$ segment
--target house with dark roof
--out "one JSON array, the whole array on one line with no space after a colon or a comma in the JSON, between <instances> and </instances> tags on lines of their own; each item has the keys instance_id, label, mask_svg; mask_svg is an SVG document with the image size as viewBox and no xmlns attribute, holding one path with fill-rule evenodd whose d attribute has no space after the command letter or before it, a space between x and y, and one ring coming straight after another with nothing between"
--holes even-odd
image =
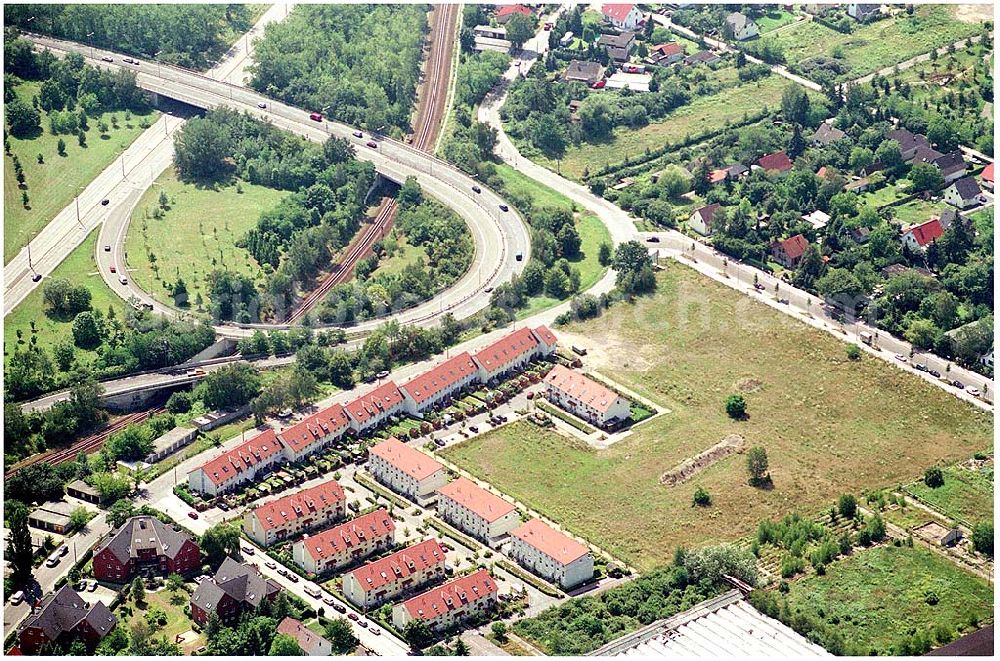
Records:
<instances>
[{"instance_id":1,"label":"house with dark roof","mask_svg":"<svg viewBox=\"0 0 1000 661\"><path fill-rule=\"evenodd\" d=\"M951 184L944 192L944 201L959 209L965 209L974 206L979 203L979 198L982 192L978 184L973 177L964 177Z\"/></svg>"},{"instance_id":2,"label":"house with dark roof","mask_svg":"<svg viewBox=\"0 0 1000 661\"><path fill-rule=\"evenodd\" d=\"M740 12L736 12L729 15L725 20L725 27L728 34L731 34L733 39L740 41L751 39L759 34L759 28L755 22L751 18Z\"/></svg>"},{"instance_id":3,"label":"house with dark roof","mask_svg":"<svg viewBox=\"0 0 1000 661\"><path fill-rule=\"evenodd\" d=\"M117 620L105 604L99 601L89 604L67 584L54 593L44 598L39 606L30 613L18 629L19 651L24 654L33 655L39 654L44 645L54 643L65 646L76 641L82 641L87 649L92 652L104 637L116 626Z\"/></svg>"},{"instance_id":4,"label":"house with dark roof","mask_svg":"<svg viewBox=\"0 0 1000 661\"><path fill-rule=\"evenodd\" d=\"M199 545L185 534L151 516L138 516L130 519L112 536L98 546L93 557L93 570L95 578L102 581L120 584L128 582L137 575L153 575L188 574L198 569L201 565Z\"/></svg>"},{"instance_id":5,"label":"house with dark roof","mask_svg":"<svg viewBox=\"0 0 1000 661\"><path fill-rule=\"evenodd\" d=\"M931 162L941 173L946 185L954 181L963 177L967 171L967 165L960 151L956 151L948 154L941 155Z\"/></svg>"},{"instance_id":6,"label":"house with dark roof","mask_svg":"<svg viewBox=\"0 0 1000 661\"><path fill-rule=\"evenodd\" d=\"M710 236L713 232L713 222L715 214L722 206L718 203L714 203L695 210L688 219L688 226L702 236Z\"/></svg>"},{"instance_id":7,"label":"house with dark roof","mask_svg":"<svg viewBox=\"0 0 1000 661\"><path fill-rule=\"evenodd\" d=\"M827 145L835 141L846 137L846 133L835 127L829 123L823 122L813 134L810 139L814 145Z\"/></svg>"},{"instance_id":8,"label":"house with dark roof","mask_svg":"<svg viewBox=\"0 0 1000 661\"><path fill-rule=\"evenodd\" d=\"M704 50L688 56L684 60L684 64L687 65L712 64L719 61L720 57L714 52L710 50Z\"/></svg>"},{"instance_id":9,"label":"house with dark roof","mask_svg":"<svg viewBox=\"0 0 1000 661\"><path fill-rule=\"evenodd\" d=\"M201 626L205 626L214 612L224 624L233 624L246 610L255 609L266 600L273 600L281 590L281 586L272 579L264 577L257 568L240 563L227 556L213 578L202 580L190 598L191 616L194 621Z\"/></svg>"},{"instance_id":10,"label":"house with dark roof","mask_svg":"<svg viewBox=\"0 0 1000 661\"><path fill-rule=\"evenodd\" d=\"M599 47L605 48L612 59L617 62L624 62L628 60L632 49L635 43L635 34L632 32L624 32L617 35L601 34L598 43Z\"/></svg>"},{"instance_id":11,"label":"house with dark roof","mask_svg":"<svg viewBox=\"0 0 1000 661\"><path fill-rule=\"evenodd\" d=\"M596 62L590 61L571 60L564 74L564 79L569 82L582 82L588 85L592 85L603 78L605 68Z\"/></svg>"},{"instance_id":12,"label":"house with dark roof","mask_svg":"<svg viewBox=\"0 0 1000 661\"><path fill-rule=\"evenodd\" d=\"M804 235L798 234L789 238L780 241L776 241L771 244L772 257L780 264L788 268L796 268L809 245Z\"/></svg>"},{"instance_id":13,"label":"house with dark roof","mask_svg":"<svg viewBox=\"0 0 1000 661\"><path fill-rule=\"evenodd\" d=\"M279 624L276 629L276 634L282 634L290 636L295 640L303 654L307 656L330 656L332 652L332 644L323 637L314 632L297 619L286 617Z\"/></svg>"},{"instance_id":14,"label":"house with dark roof","mask_svg":"<svg viewBox=\"0 0 1000 661\"><path fill-rule=\"evenodd\" d=\"M916 154L918 149L923 148L929 149L930 145L926 138L922 135L913 133L903 128L899 128L888 132L886 135L886 140L895 140L899 145L901 154L904 161L909 162Z\"/></svg>"},{"instance_id":15,"label":"house with dark roof","mask_svg":"<svg viewBox=\"0 0 1000 661\"><path fill-rule=\"evenodd\" d=\"M780 151L765 155L758 159L755 164L769 173L783 173L792 169L793 165L790 159L784 151Z\"/></svg>"}]
</instances>

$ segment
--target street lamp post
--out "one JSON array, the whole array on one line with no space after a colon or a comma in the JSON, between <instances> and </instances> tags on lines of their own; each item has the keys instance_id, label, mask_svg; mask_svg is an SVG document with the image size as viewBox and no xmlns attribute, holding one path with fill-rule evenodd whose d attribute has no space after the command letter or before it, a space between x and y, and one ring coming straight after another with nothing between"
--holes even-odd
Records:
<instances>
[{"instance_id":1,"label":"street lamp post","mask_svg":"<svg viewBox=\"0 0 1000 661\"><path fill-rule=\"evenodd\" d=\"M93 43L88 41L89 45L91 54L91 59L94 59L94 50ZM92 38L95 33L94 32L90 32L86 35L88 39Z\"/></svg>"}]
</instances>

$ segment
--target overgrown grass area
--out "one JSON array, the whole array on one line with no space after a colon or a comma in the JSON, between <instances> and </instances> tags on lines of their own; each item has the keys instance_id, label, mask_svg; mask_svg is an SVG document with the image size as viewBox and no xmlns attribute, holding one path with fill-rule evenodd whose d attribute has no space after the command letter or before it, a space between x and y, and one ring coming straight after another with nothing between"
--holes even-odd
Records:
<instances>
[{"instance_id":1,"label":"overgrown grass area","mask_svg":"<svg viewBox=\"0 0 1000 661\"><path fill-rule=\"evenodd\" d=\"M663 119L638 129L618 127L609 141L601 143L583 143L579 146L569 145L558 162L541 154L532 154L532 160L577 181L581 181L585 170L592 173L608 165L623 161L626 157L638 157L646 151L661 148L665 142L677 142L689 136L735 123L766 108L778 109L783 89L790 83L786 79L772 75L758 81L726 88L714 95L694 96L690 103L676 109Z\"/></svg>"},{"instance_id":2,"label":"overgrown grass area","mask_svg":"<svg viewBox=\"0 0 1000 661\"><path fill-rule=\"evenodd\" d=\"M443 451L449 460L642 570L666 562L677 545L693 546L737 539L753 532L760 520L776 518L793 511L822 511L843 494L910 481L916 468L967 457L991 445L992 418L923 381L874 358L848 361L843 343L678 265L670 265L658 276L659 292L630 306L617 307L600 318L563 327L561 340L588 348L587 366L671 411L636 428L631 436L600 452L527 424L509 425ZM741 434L749 446L763 446L768 453L773 490L749 487L745 458L736 454L707 467L689 481L673 488L659 484L661 474L712 446L730 434ZM737 391L747 397L749 418L736 422L725 414L724 399ZM708 510L690 507L697 485L709 491L714 505Z\"/></svg>"},{"instance_id":3,"label":"overgrown grass area","mask_svg":"<svg viewBox=\"0 0 1000 661\"><path fill-rule=\"evenodd\" d=\"M165 284L172 286L179 276L186 283L191 310L196 310L195 299L200 293L204 306L208 306L209 294L208 274L217 269L244 274L259 281L263 279L263 271L248 251L235 245L255 225L261 213L273 207L288 193L244 182L237 182L212 188L181 181L172 166L145 193L134 210L126 240L129 267L133 281L162 303L173 305L174 301ZM159 206L160 193L165 193L170 201L165 209ZM153 214L163 213L160 219Z\"/></svg>"},{"instance_id":4,"label":"overgrown grass area","mask_svg":"<svg viewBox=\"0 0 1000 661\"><path fill-rule=\"evenodd\" d=\"M852 79L904 61L918 55L979 33L982 29L982 23L961 21L957 17L960 8L956 5L917 5L912 17L903 12L896 17L877 21L856 28L849 35L839 32L814 21L804 21L792 27L761 37L763 42L777 47L783 52L787 63L793 66L809 58L819 56L840 56L849 70L840 79Z\"/></svg>"},{"instance_id":5,"label":"overgrown grass area","mask_svg":"<svg viewBox=\"0 0 1000 661\"><path fill-rule=\"evenodd\" d=\"M44 280L4 319L5 364L7 359L7 352L12 350L17 340L17 332L21 330L23 342L29 342L32 335L36 335L38 345L48 351L64 340L72 341L72 331L73 319L63 319L48 314L43 303ZM62 263L57 266L47 279L65 278L75 285L84 284L91 293L91 308L106 315L111 307L119 317L124 313L125 304L105 283L99 274L95 257L99 228L95 228L82 244L72 251ZM79 365L89 365L97 355L95 351L77 348L76 359Z\"/></svg>"},{"instance_id":6,"label":"overgrown grass area","mask_svg":"<svg viewBox=\"0 0 1000 661\"><path fill-rule=\"evenodd\" d=\"M963 522L970 526L979 522L993 519L994 486L993 486L994 472L992 463L974 468L956 465L943 468L944 484L936 488L928 487L922 479L905 487L907 492L941 512L946 516Z\"/></svg>"},{"instance_id":7,"label":"overgrown grass area","mask_svg":"<svg viewBox=\"0 0 1000 661\"><path fill-rule=\"evenodd\" d=\"M852 556L829 565L825 576L813 575L793 582L787 598L793 617L798 610L814 619L823 620L836 627L851 647L880 654L890 653L890 647L918 631L926 638L956 637L974 621L979 623L993 615L993 590L987 583L964 571L940 555L920 547L887 546L856 552Z\"/></svg>"},{"instance_id":8,"label":"overgrown grass area","mask_svg":"<svg viewBox=\"0 0 1000 661\"><path fill-rule=\"evenodd\" d=\"M179 634L189 634L183 643L179 643L184 654L191 654L206 642L205 634L193 632L194 622L185 614L184 609L189 602L190 594L183 590L172 592L167 589L162 589L156 592L146 592L144 608L138 607L130 597L125 608L131 609L131 615L123 622L119 621L119 626L124 625L129 628L138 623L156 619L151 614L158 610L165 616L166 624L154 623L149 627L154 638L165 636L169 642L174 642ZM171 603L171 595L180 595L179 604Z\"/></svg>"},{"instance_id":9,"label":"overgrown grass area","mask_svg":"<svg viewBox=\"0 0 1000 661\"><path fill-rule=\"evenodd\" d=\"M47 112L40 109L42 130L37 136L27 139L8 136L11 153L17 156L23 168L30 202L27 208L22 204L22 194L15 177L11 156L4 156L4 264L8 262L62 210L73 201L74 197L102 171L110 165L144 130L142 123L151 124L159 116L155 111L142 115L131 114L127 121L125 111L110 112L88 119L87 147L81 147L75 135L56 135L51 132ZM40 92L41 82L25 81L14 88L16 94L28 104ZM98 128L100 122L108 124L107 139L102 138ZM59 156L57 147L60 137L65 143L65 156ZM117 128L111 122L112 115L118 119ZM38 154L43 156L43 163L38 163Z\"/></svg>"}]
</instances>

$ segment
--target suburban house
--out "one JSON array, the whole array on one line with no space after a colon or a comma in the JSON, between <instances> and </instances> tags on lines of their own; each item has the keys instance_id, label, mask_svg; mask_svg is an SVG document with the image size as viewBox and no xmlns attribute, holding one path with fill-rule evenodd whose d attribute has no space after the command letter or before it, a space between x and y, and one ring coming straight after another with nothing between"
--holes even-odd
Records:
<instances>
[{"instance_id":1,"label":"suburban house","mask_svg":"<svg viewBox=\"0 0 1000 661\"><path fill-rule=\"evenodd\" d=\"M846 137L846 133L835 127L830 123L824 121L812 135L810 139L814 145L827 145L835 141Z\"/></svg>"},{"instance_id":2,"label":"suburban house","mask_svg":"<svg viewBox=\"0 0 1000 661\"><path fill-rule=\"evenodd\" d=\"M66 496L85 501L97 505L101 505L105 500L100 491L82 480L75 480L66 485Z\"/></svg>"},{"instance_id":3,"label":"suburban house","mask_svg":"<svg viewBox=\"0 0 1000 661\"><path fill-rule=\"evenodd\" d=\"M582 82L590 86L602 79L604 74L605 68L597 62L591 61L586 61L572 60L567 67L564 75L564 79L569 82Z\"/></svg>"},{"instance_id":4,"label":"suburban house","mask_svg":"<svg viewBox=\"0 0 1000 661\"><path fill-rule=\"evenodd\" d=\"M438 489L437 509L440 517L448 523L486 543L489 547L496 548L509 532L520 524L519 513L514 505L494 494L480 487L465 477L460 477Z\"/></svg>"},{"instance_id":5,"label":"suburban house","mask_svg":"<svg viewBox=\"0 0 1000 661\"><path fill-rule=\"evenodd\" d=\"M393 625L401 632L409 622L416 620L422 621L433 631L444 630L473 616L486 614L496 608L498 587L485 568L455 579L425 592L393 607Z\"/></svg>"},{"instance_id":6,"label":"suburban house","mask_svg":"<svg viewBox=\"0 0 1000 661\"><path fill-rule=\"evenodd\" d=\"M721 208L721 204L717 203L707 205L695 210L688 219L688 226L697 233L703 236L708 236L712 234L713 230L712 224L714 219L715 213Z\"/></svg>"},{"instance_id":7,"label":"suburban house","mask_svg":"<svg viewBox=\"0 0 1000 661\"><path fill-rule=\"evenodd\" d=\"M602 15L607 22L620 30L635 30L643 19L643 15L636 5L632 4L604 4L602 7Z\"/></svg>"},{"instance_id":8,"label":"suburban house","mask_svg":"<svg viewBox=\"0 0 1000 661\"><path fill-rule=\"evenodd\" d=\"M933 159L928 162L937 168L940 172L946 185L964 176L967 171L967 165L960 151L956 151L948 154L942 154Z\"/></svg>"},{"instance_id":9,"label":"suburban house","mask_svg":"<svg viewBox=\"0 0 1000 661\"><path fill-rule=\"evenodd\" d=\"M903 160L907 162L911 161L916 155L918 150L922 148L927 149L931 148L930 144L924 136L920 134L915 134L903 128L899 128L888 132L886 135L886 140L895 140L899 145Z\"/></svg>"},{"instance_id":10,"label":"suburban house","mask_svg":"<svg viewBox=\"0 0 1000 661\"><path fill-rule=\"evenodd\" d=\"M867 191L871 185L871 179L868 177L863 177L844 184L844 190L848 192L861 193Z\"/></svg>"},{"instance_id":11,"label":"suburban house","mask_svg":"<svg viewBox=\"0 0 1000 661\"><path fill-rule=\"evenodd\" d=\"M911 250L916 252L924 250L930 244L943 235L943 228L938 218L933 218L922 223L904 228L901 239L903 245Z\"/></svg>"},{"instance_id":12,"label":"suburban house","mask_svg":"<svg viewBox=\"0 0 1000 661\"><path fill-rule=\"evenodd\" d=\"M292 637L297 643L304 656L332 656L332 644L327 640L307 627L300 621L290 617L285 617L276 628L276 634L283 634Z\"/></svg>"},{"instance_id":13,"label":"suburban house","mask_svg":"<svg viewBox=\"0 0 1000 661\"><path fill-rule=\"evenodd\" d=\"M598 43L599 46L605 48L612 59L617 62L624 62L628 60L632 49L635 43L635 34L632 32L624 32L619 35L601 34Z\"/></svg>"},{"instance_id":14,"label":"suburban house","mask_svg":"<svg viewBox=\"0 0 1000 661\"><path fill-rule=\"evenodd\" d=\"M772 257L780 264L787 268L796 268L809 245L804 235L798 234L780 241L776 241L771 244Z\"/></svg>"},{"instance_id":15,"label":"suburban house","mask_svg":"<svg viewBox=\"0 0 1000 661\"><path fill-rule=\"evenodd\" d=\"M214 612L223 624L234 624L244 611L257 609L265 600L273 600L282 589L277 582L263 576L256 567L243 564L227 556L213 578L203 579L190 597L191 617L199 626L205 626Z\"/></svg>"},{"instance_id":16,"label":"suburban house","mask_svg":"<svg viewBox=\"0 0 1000 661\"><path fill-rule=\"evenodd\" d=\"M534 15L531 9L521 4L516 4L514 5L504 5L499 7L496 12L495 16L496 22L502 25L509 21L516 13L530 18Z\"/></svg>"},{"instance_id":17,"label":"suburban house","mask_svg":"<svg viewBox=\"0 0 1000 661\"><path fill-rule=\"evenodd\" d=\"M676 42L667 42L669 43L659 44L651 49L647 57L648 62L661 66L667 65L682 61L685 57L684 49L682 45Z\"/></svg>"},{"instance_id":18,"label":"suburban house","mask_svg":"<svg viewBox=\"0 0 1000 661\"><path fill-rule=\"evenodd\" d=\"M981 189L973 177L965 177L956 181L945 189L943 198L945 202L959 209L965 209L974 206L979 203L979 197L982 193Z\"/></svg>"},{"instance_id":19,"label":"suburban house","mask_svg":"<svg viewBox=\"0 0 1000 661\"><path fill-rule=\"evenodd\" d=\"M445 553L439 541L432 539L418 543L362 566L344 575L342 588L345 598L360 609L365 610L394 599L427 583L445 578Z\"/></svg>"},{"instance_id":20,"label":"suburban house","mask_svg":"<svg viewBox=\"0 0 1000 661\"><path fill-rule=\"evenodd\" d=\"M390 549L394 544L395 524L384 508L380 508L317 534L304 537L293 545L292 553L294 561L307 572L318 575L357 562L374 553Z\"/></svg>"},{"instance_id":21,"label":"suburban house","mask_svg":"<svg viewBox=\"0 0 1000 661\"><path fill-rule=\"evenodd\" d=\"M688 56L684 59L684 64L689 66L701 64L712 64L719 61L720 57L715 52L708 50L704 50Z\"/></svg>"},{"instance_id":22,"label":"suburban house","mask_svg":"<svg viewBox=\"0 0 1000 661\"><path fill-rule=\"evenodd\" d=\"M128 582L137 574L166 576L172 574L186 575L201 567L200 550L198 544L186 535L150 516L138 516L130 519L112 536L98 546L93 557L93 572L96 580L120 584Z\"/></svg>"},{"instance_id":23,"label":"suburban house","mask_svg":"<svg viewBox=\"0 0 1000 661\"><path fill-rule=\"evenodd\" d=\"M46 644L55 643L66 646L75 641L82 641L87 649L92 652L100 642L116 625L117 619L103 602L99 601L89 605L69 584L64 584L61 588L43 599L40 605L30 612L18 629L18 650L20 654L37 655Z\"/></svg>"},{"instance_id":24,"label":"suburban house","mask_svg":"<svg viewBox=\"0 0 1000 661\"><path fill-rule=\"evenodd\" d=\"M346 497L343 489L336 480L331 480L321 484L277 499L248 510L244 513L242 529L249 537L262 546L267 546L311 529L328 525L345 516Z\"/></svg>"},{"instance_id":25,"label":"suburban house","mask_svg":"<svg viewBox=\"0 0 1000 661\"><path fill-rule=\"evenodd\" d=\"M740 41L751 39L759 34L759 28L755 22L744 14L740 12L735 12L726 17L725 24L726 31L731 34L733 39Z\"/></svg>"},{"instance_id":26,"label":"suburban house","mask_svg":"<svg viewBox=\"0 0 1000 661\"><path fill-rule=\"evenodd\" d=\"M571 588L592 579L594 574L594 560L586 546L565 534L556 530L536 517L511 532L511 543L509 549L509 555L528 570L565 589Z\"/></svg>"},{"instance_id":27,"label":"suburban house","mask_svg":"<svg viewBox=\"0 0 1000 661\"><path fill-rule=\"evenodd\" d=\"M503 337L471 356L479 369L479 380L483 383L488 383L511 372L522 368L539 353L539 342L530 328L525 327Z\"/></svg>"},{"instance_id":28,"label":"suburban house","mask_svg":"<svg viewBox=\"0 0 1000 661\"><path fill-rule=\"evenodd\" d=\"M444 466L430 456L390 436L390 438L369 448L368 471L378 482L424 506L435 500L437 489L447 483L448 476Z\"/></svg>"},{"instance_id":29,"label":"suburban house","mask_svg":"<svg viewBox=\"0 0 1000 661\"><path fill-rule=\"evenodd\" d=\"M791 170L793 166L792 162L784 151L780 151L765 155L758 159L755 164L769 173L783 173Z\"/></svg>"},{"instance_id":30,"label":"suburban house","mask_svg":"<svg viewBox=\"0 0 1000 661\"><path fill-rule=\"evenodd\" d=\"M394 382L390 381L349 402L345 407L351 429L358 433L377 426L392 416L403 413L404 409L404 399L401 392Z\"/></svg>"},{"instance_id":31,"label":"suburban house","mask_svg":"<svg viewBox=\"0 0 1000 661\"><path fill-rule=\"evenodd\" d=\"M188 484L191 491L214 496L232 489L245 482L258 480L262 475L266 475L274 466L283 462L285 458L281 445L274 431L269 429L188 473Z\"/></svg>"},{"instance_id":32,"label":"suburban house","mask_svg":"<svg viewBox=\"0 0 1000 661\"><path fill-rule=\"evenodd\" d=\"M982 187L990 191L994 190L994 163L989 163L984 169L981 174L980 177Z\"/></svg>"},{"instance_id":33,"label":"suburban house","mask_svg":"<svg viewBox=\"0 0 1000 661\"><path fill-rule=\"evenodd\" d=\"M859 22L866 22L881 13L881 4L875 4L849 3L847 11L848 15Z\"/></svg>"},{"instance_id":34,"label":"suburban house","mask_svg":"<svg viewBox=\"0 0 1000 661\"><path fill-rule=\"evenodd\" d=\"M479 368L467 352L463 352L440 364L432 369L409 380L400 389L404 397L404 406L407 412L415 415L429 409L458 392L470 384L478 382Z\"/></svg>"},{"instance_id":35,"label":"suburban house","mask_svg":"<svg viewBox=\"0 0 1000 661\"><path fill-rule=\"evenodd\" d=\"M349 420L342 406L337 404L311 415L289 428L278 433L277 438L282 442L284 455L290 461L298 461L320 450L342 436L349 427Z\"/></svg>"},{"instance_id":36,"label":"suburban house","mask_svg":"<svg viewBox=\"0 0 1000 661\"><path fill-rule=\"evenodd\" d=\"M553 332L547 326L543 325L531 330L540 346L540 355L547 356L553 353L557 347L558 341Z\"/></svg>"},{"instance_id":37,"label":"suburban house","mask_svg":"<svg viewBox=\"0 0 1000 661\"><path fill-rule=\"evenodd\" d=\"M627 419L631 414L630 402L616 392L578 372L572 370L562 365L555 365L545 378L546 390L546 398L572 414L600 427L606 427L618 421Z\"/></svg>"}]
</instances>

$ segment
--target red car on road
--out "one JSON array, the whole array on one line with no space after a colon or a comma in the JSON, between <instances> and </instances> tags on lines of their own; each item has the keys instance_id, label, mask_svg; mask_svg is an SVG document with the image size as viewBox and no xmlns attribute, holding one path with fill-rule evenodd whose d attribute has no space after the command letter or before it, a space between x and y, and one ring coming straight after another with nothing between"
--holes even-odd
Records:
<instances>
[{"instance_id":1,"label":"red car on road","mask_svg":"<svg viewBox=\"0 0 1000 661\"><path fill-rule=\"evenodd\" d=\"M317 122L322 122L324 118L322 114L318 112L314 112L310 114L310 119Z\"/></svg>"}]
</instances>

